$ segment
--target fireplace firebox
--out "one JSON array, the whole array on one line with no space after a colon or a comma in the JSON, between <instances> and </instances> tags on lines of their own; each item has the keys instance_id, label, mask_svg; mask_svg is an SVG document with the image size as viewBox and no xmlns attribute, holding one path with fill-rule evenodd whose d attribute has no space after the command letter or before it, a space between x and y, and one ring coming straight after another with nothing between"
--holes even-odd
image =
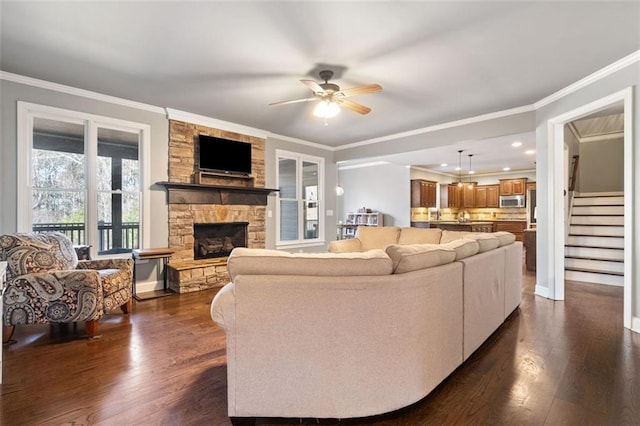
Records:
<instances>
[{"instance_id":1,"label":"fireplace firebox","mask_svg":"<svg viewBox=\"0 0 640 426\"><path fill-rule=\"evenodd\" d=\"M216 223L194 224L194 259L199 259L214 258L228 256L235 247L247 247L247 234L248 222L228 222L226 223Z\"/></svg>"}]
</instances>

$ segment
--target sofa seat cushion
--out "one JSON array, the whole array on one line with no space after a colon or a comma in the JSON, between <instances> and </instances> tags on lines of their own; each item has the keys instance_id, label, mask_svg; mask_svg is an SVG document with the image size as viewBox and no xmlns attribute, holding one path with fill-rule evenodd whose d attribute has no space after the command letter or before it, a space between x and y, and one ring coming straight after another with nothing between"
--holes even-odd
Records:
<instances>
[{"instance_id":1,"label":"sofa seat cushion","mask_svg":"<svg viewBox=\"0 0 640 426\"><path fill-rule=\"evenodd\" d=\"M427 229L421 228L405 227L401 229L399 237L398 244L408 245L409 244L439 244L442 232L442 230L438 228L433 228Z\"/></svg>"},{"instance_id":2,"label":"sofa seat cushion","mask_svg":"<svg viewBox=\"0 0 640 426\"><path fill-rule=\"evenodd\" d=\"M400 228L392 226L390 227L376 227L358 226L355 237L361 241L361 250L366 251L376 249L384 249L389 245L398 243L400 232Z\"/></svg>"},{"instance_id":3,"label":"sofa seat cushion","mask_svg":"<svg viewBox=\"0 0 640 426\"><path fill-rule=\"evenodd\" d=\"M450 248L454 250L456 253L455 261L460 260L474 255L478 253L480 249L478 241L474 239L466 238L462 238L460 239L454 240L447 243L441 244L441 247Z\"/></svg>"},{"instance_id":4,"label":"sofa seat cushion","mask_svg":"<svg viewBox=\"0 0 640 426\"><path fill-rule=\"evenodd\" d=\"M409 272L421 269L425 269L453 262L456 257L456 251L451 248L444 247L438 244L419 244L405 245L395 244L387 247L386 252L393 262L393 271L397 274Z\"/></svg>"},{"instance_id":5,"label":"sofa seat cushion","mask_svg":"<svg viewBox=\"0 0 640 426\"><path fill-rule=\"evenodd\" d=\"M233 282L238 275L297 275L320 276L359 276L388 275L392 273L393 269L392 261L383 250L371 250L363 252L335 253L292 253L281 251L265 249L235 248L228 259L227 269Z\"/></svg>"},{"instance_id":6,"label":"sofa seat cushion","mask_svg":"<svg viewBox=\"0 0 640 426\"><path fill-rule=\"evenodd\" d=\"M489 234L490 235L496 237L499 241L499 247L500 247L511 244L516 240L516 238L515 234L509 232L503 231L500 231Z\"/></svg>"}]
</instances>

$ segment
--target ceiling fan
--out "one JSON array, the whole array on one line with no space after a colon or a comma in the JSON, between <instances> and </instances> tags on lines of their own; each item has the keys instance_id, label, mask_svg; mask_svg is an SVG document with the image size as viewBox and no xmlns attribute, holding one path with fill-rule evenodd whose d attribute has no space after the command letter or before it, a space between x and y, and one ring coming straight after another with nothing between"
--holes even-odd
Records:
<instances>
[{"instance_id":1,"label":"ceiling fan","mask_svg":"<svg viewBox=\"0 0 640 426\"><path fill-rule=\"evenodd\" d=\"M268 104L274 106L305 102L314 102L321 101L314 111L314 115L326 118L334 116L339 112L341 106L361 114L368 114L371 110L370 108L346 98L356 95L379 92L383 88L378 84L372 84L341 90L337 84L328 83L335 73L330 70L323 70L318 73L324 83L317 83L316 81L304 79L299 80L313 91L313 97L279 102Z\"/></svg>"}]
</instances>

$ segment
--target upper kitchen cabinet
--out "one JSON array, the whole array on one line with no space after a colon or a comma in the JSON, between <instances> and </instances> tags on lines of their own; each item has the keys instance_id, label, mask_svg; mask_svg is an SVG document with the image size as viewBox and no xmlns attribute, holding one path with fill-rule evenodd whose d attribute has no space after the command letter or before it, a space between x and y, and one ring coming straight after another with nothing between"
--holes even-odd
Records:
<instances>
[{"instance_id":1,"label":"upper kitchen cabinet","mask_svg":"<svg viewBox=\"0 0 640 426\"><path fill-rule=\"evenodd\" d=\"M419 179L411 180L411 207L436 207L436 203L437 193L436 188L438 184L437 182Z\"/></svg>"},{"instance_id":2,"label":"upper kitchen cabinet","mask_svg":"<svg viewBox=\"0 0 640 426\"><path fill-rule=\"evenodd\" d=\"M519 178L515 179L500 179L500 196L517 195L525 195L526 191L526 186L527 178Z\"/></svg>"},{"instance_id":3,"label":"upper kitchen cabinet","mask_svg":"<svg viewBox=\"0 0 640 426\"><path fill-rule=\"evenodd\" d=\"M475 207L480 208L499 208L499 193L500 185L482 185L475 187Z\"/></svg>"},{"instance_id":4,"label":"upper kitchen cabinet","mask_svg":"<svg viewBox=\"0 0 640 426\"><path fill-rule=\"evenodd\" d=\"M461 195L462 191L460 187L456 184L440 184L440 208L457 208L461 207Z\"/></svg>"}]
</instances>

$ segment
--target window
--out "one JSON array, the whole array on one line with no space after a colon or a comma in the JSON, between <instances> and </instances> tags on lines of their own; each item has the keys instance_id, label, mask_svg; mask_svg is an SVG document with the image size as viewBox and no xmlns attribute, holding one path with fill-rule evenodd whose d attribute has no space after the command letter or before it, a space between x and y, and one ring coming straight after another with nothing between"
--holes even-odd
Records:
<instances>
[{"instance_id":1,"label":"window","mask_svg":"<svg viewBox=\"0 0 640 426\"><path fill-rule=\"evenodd\" d=\"M323 243L323 236L324 218L322 201L323 189L324 163L323 159L284 151L277 151L277 178L279 191L277 203L277 245L301 245Z\"/></svg>"},{"instance_id":2,"label":"window","mask_svg":"<svg viewBox=\"0 0 640 426\"><path fill-rule=\"evenodd\" d=\"M18 231L56 231L67 234L75 245L92 245L92 255L109 255L128 252L145 245L141 238L149 236L145 229L149 221L144 219L148 197L142 189L148 180L142 173L148 169L143 155L148 152L150 126L54 108L19 102L18 109L19 132Z\"/></svg>"}]
</instances>

